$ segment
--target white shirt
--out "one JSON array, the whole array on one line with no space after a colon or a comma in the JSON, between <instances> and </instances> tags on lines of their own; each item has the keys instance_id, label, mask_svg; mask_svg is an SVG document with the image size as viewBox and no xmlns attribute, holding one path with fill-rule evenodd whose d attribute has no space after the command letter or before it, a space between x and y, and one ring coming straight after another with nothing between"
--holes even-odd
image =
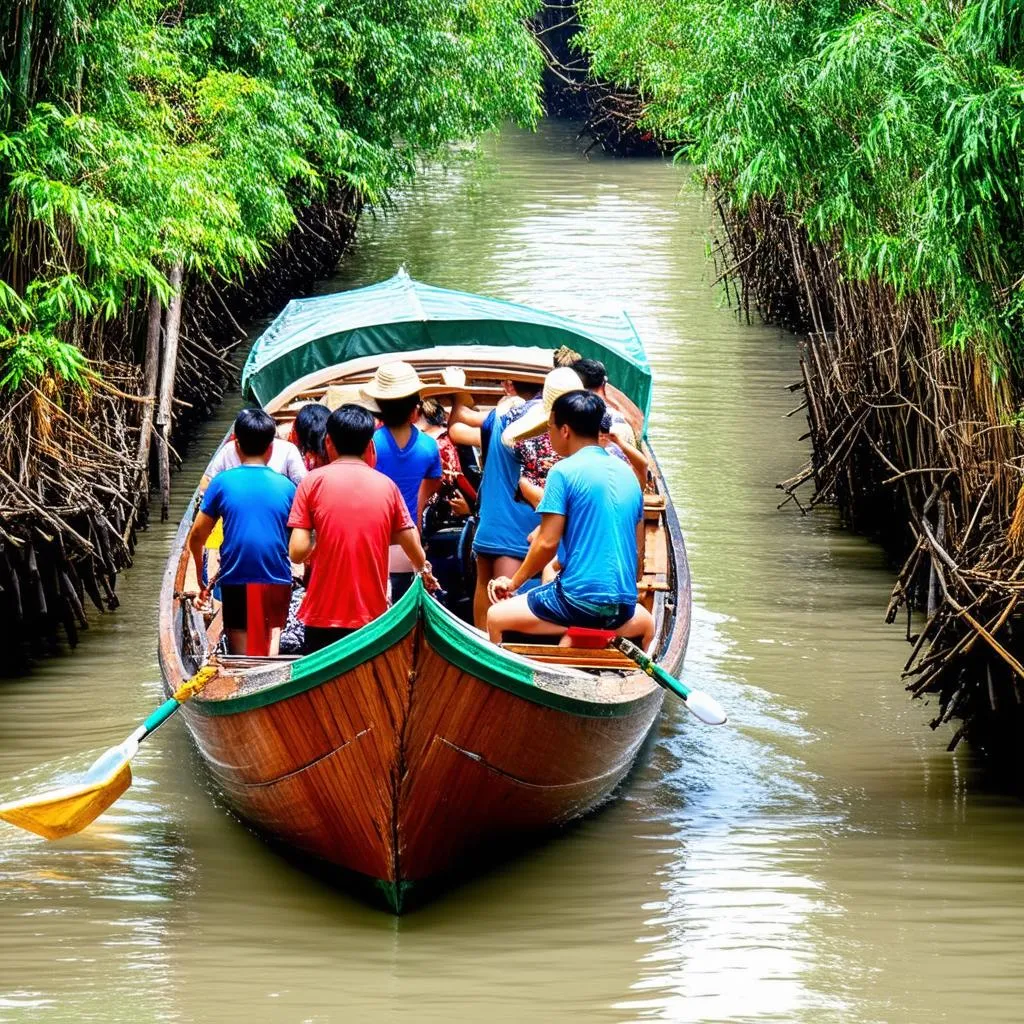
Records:
<instances>
[{"instance_id":1,"label":"white shirt","mask_svg":"<svg viewBox=\"0 0 1024 1024\"><path fill-rule=\"evenodd\" d=\"M303 460L297 446L286 440L275 438L272 444L271 456L268 462L269 468L288 477L297 486L307 474ZM234 441L228 441L218 451L207 468L205 475L212 480L218 473L240 466L241 462Z\"/></svg>"}]
</instances>

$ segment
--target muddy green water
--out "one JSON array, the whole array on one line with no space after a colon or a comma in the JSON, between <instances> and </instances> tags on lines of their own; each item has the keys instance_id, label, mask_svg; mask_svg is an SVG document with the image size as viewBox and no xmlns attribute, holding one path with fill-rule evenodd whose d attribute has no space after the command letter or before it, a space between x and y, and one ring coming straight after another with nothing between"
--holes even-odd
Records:
<instances>
[{"instance_id":1,"label":"muddy green water","mask_svg":"<svg viewBox=\"0 0 1024 1024\"><path fill-rule=\"evenodd\" d=\"M402 263L419 279L585 315L626 306L647 340L658 385L652 432L684 523L697 588L687 678L716 695L733 714L727 729L707 730L668 704L652 754L618 802L554 841L397 922L290 867L211 800L181 724L170 724L138 754L134 789L80 837L50 845L0 825L0 1021L342 1021L1017 1022L1024 1017L1024 806L985 788L968 751L946 754L947 734L927 730L928 708L908 700L897 679L907 648L881 618L891 577L877 549L840 531L828 511L804 519L791 507L777 512L774 485L804 460L802 417L785 418L798 365L793 340L767 327L743 325L722 303L704 252L713 217L683 170L655 161L583 159L568 127L548 124L537 135L508 131L469 165L426 175L386 219L366 217L356 250L330 288L363 284L388 276ZM173 528L155 524L139 545L136 567L119 584L122 610L95 620L77 653L43 663L30 678L0 683L0 779L24 786L126 735L158 699L155 598ZM179 511L223 422L207 428L177 489Z\"/></svg>"}]
</instances>

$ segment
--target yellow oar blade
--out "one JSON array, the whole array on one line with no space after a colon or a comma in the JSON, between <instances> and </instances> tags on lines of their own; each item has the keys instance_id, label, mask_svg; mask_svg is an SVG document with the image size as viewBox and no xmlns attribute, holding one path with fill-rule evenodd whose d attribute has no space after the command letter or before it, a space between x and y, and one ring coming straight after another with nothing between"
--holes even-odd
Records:
<instances>
[{"instance_id":1,"label":"yellow oar blade","mask_svg":"<svg viewBox=\"0 0 1024 1024\"><path fill-rule=\"evenodd\" d=\"M112 766L111 771L103 779L90 778L80 783L52 790L30 797L0 805L0 818L52 841L80 832L121 796L130 786L132 779L130 762L125 759Z\"/></svg>"}]
</instances>

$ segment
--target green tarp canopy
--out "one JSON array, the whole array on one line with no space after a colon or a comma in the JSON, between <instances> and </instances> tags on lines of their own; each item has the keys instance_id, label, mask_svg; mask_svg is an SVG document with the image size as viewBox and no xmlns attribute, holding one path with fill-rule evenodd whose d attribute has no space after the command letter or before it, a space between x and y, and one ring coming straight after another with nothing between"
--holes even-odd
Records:
<instances>
[{"instance_id":1,"label":"green tarp canopy","mask_svg":"<svg viewBox=\"0 0 1024 1024\"><path fill-rule=\"evenodd\" d=\"M500 345L554 349L566 344L584 356L604 361L611 381L639 407L647 421L652 391L651 371L640 339L627 316L586 323L517 304L418 283L401 270L394 278L368 287L290 302L252 347L241 376L244 395L265 404L300 377L355 358L448 345Z\"/></svg>"}]
</instances>

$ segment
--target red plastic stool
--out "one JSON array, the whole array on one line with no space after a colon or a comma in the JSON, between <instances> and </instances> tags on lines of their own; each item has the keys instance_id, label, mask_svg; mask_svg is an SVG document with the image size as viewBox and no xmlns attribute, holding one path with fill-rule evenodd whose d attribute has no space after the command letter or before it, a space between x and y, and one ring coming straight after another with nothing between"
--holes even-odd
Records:
<instances>
[{"instance_id":1,"label":"red plastic stool","mask_svg":"<svg viewBox=\"0 0 1024 1024\"><path fill-rule=\"evenodd\" d=\"M595 649L606 648L616 635L615 631L602 630L579 627L569 627L566 633L567 638L571 641L571 646L581 648Z\"/></svg>"}]
</instances>

